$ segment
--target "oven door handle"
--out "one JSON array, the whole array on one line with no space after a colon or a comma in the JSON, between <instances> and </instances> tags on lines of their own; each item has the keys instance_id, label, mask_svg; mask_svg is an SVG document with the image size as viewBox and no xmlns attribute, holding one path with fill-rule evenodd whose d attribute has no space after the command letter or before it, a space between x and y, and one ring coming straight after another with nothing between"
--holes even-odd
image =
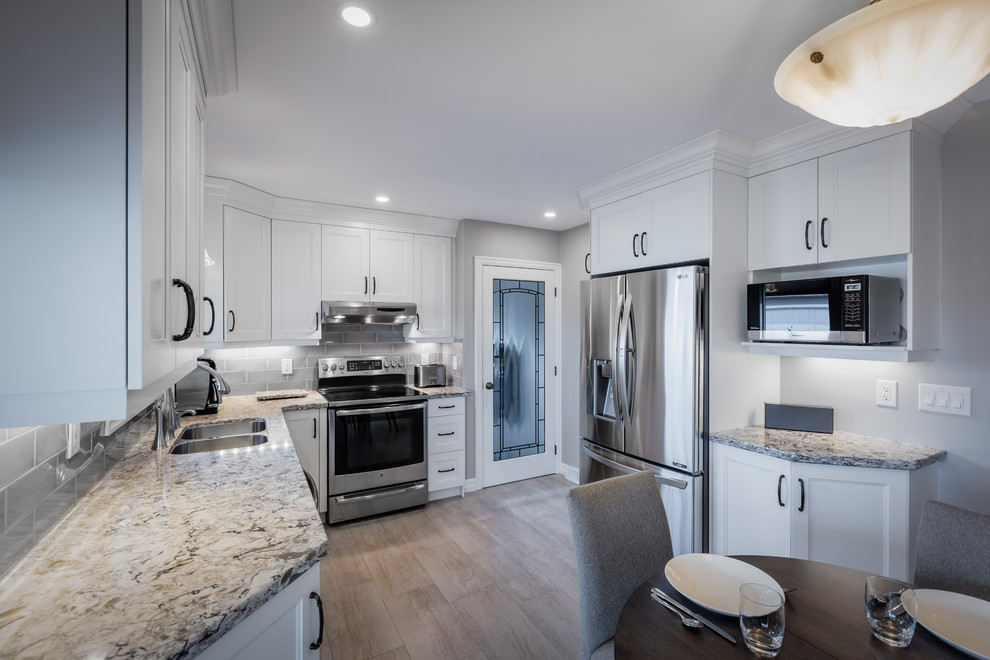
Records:
<instances>
[{"instance_id":1,"label":"oven door handle","mask_svg":"<svg viewBox=\"0 0 990 660\"><path fill-rule=\"evenodd\" d=\"M398 495L416 491L424 489L427 485L423 483L421 483L396 490L387 490L377 491L371 494L350 496L350 495L335 497L336 501L340 504L346 504L376 499L380 497Z\"/></svg>"},{"instance_id":2,"label":"oven door handle","mask_svg":"<svg viewBox=\"0 0 990 660\"><path fill-rule=\"evenodd\" d=\"M337 417L342 417L383 413L409 411L426 408L427 404L425 401L420 403L369 408L351 409L338 409L335 413Z\"/></svg>"}]
</instances>

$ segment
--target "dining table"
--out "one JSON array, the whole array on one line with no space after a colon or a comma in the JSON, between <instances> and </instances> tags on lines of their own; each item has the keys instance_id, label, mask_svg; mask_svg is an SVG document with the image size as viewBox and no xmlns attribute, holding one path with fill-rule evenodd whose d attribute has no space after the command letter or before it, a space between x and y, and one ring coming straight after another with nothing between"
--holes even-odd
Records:
<instances>
[{"instance_id":1,"label":"dining table","mask_svg":"<svg viewBox=\"0 0 990 660\"><path fill-rule=\"evenodd\" d=\"M767 556L740 555L734 557L765 572L783 588L793 590L785 594L785 633L778 658L829 658L852 659L894 658L902 660L961 658L971 657L943 641L919 624L908 648L898 648L887 645L873 636L866 616L864 598L865 580L871 574L863 571L810 560ZM660 571L637 588L624 605L618 621L615 639L615 660L632 660L664 658L688 658L692 660L756 657L746 646L741 633L738 617L720 614L701 606L683 595L668 581L664 571ZM705 617L737 640L735 646L706 627L694 629L683 626L679 617L650 597L654 586L694 612Z\"/></svg>"}]
</instances>

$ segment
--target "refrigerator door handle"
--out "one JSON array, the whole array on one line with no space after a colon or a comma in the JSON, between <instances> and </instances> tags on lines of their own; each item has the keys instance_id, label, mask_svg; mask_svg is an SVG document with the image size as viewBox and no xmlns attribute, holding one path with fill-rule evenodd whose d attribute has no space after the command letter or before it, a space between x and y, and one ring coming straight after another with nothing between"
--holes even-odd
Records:
<instances>
[{"instance_id":1,"label":"refrigerator door handle","mask_svg":"<svg viewBox=\"0 0 990 660\"><path fill-rule=\"evenodd\" d=\"M626 338L627 344L624 358L627 364L626 410L627 418L631 427L633 416L633 409L636 402L637 362L637 341L635 311L632 301L630 299L626 316L626 329L624 334Z\"/></svg>"},{"instance_id":2,"label":"refrigerator door handle","mask_svg":"<svg viewBox=\"0 0 990 660\"><path fill-rule=\"evenodd\" d=\"M626 403L624 384L626 371L624 361L624 349L623 332L625 320L624 315L625 296L620 294L616 312L617 324L615 339L613 347L613 370L612 377L616 397L618 401L617 413L620 422L624 427L626 423L625 417Z\"/></svg>"},{"instance_id":3,"label":"refrigerator door handle","mask_svg":"<svg viewBox=\"0 0 990 660\"><path fill-rule=\"evenodd\" d=\"M624 473L631 474L642 471L640 470L617 462L605 457L587 446L582 444L581 451L587 455L593 460ZM689 486L688 482L661 476L654 473L656 478L660 483L683 490Z\"/></svg>"}]
</instances>

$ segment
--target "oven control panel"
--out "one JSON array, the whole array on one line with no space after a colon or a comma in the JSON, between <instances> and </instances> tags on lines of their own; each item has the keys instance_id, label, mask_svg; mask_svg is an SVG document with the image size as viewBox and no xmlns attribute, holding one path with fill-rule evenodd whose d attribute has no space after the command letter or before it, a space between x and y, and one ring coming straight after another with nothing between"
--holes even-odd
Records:
<instances>
[{"instance_id":1,"label":"oven control panel","mask_svg":"<svg viewBox=\"0 0 990 660\"><path fill-rule=\"evenodd\" d=\"M322 358L318 359L318 377L325 378L340 376L398 374L404 374L406 370L406 362L404 356L361 356L357 357L344 357Z\"/></svg>"}]
</instances>

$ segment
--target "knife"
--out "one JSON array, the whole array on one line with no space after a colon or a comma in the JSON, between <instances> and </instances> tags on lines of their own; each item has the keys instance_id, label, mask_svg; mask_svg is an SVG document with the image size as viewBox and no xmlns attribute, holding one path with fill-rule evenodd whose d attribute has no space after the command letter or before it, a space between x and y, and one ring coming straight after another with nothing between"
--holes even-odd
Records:
<instances>
[{"instance_id":1,"label":"knife","mask_svg":"<svg viewBox=\"0 0 990 660\"><path fill-rule=\"evenodd\" d=\"M706 618L688 609L659 589L653 586L651 592L676 607L687 615L695 618L709 628L733 644L737 644L737 640L719 627L714 624Z\"/></svg>"}]
</instances>

